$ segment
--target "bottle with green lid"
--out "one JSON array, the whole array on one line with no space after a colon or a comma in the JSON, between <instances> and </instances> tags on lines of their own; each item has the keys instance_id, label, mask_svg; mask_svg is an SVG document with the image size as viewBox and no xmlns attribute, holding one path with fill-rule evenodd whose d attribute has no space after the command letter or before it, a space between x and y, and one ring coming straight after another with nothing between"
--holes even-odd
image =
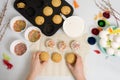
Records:
<instances>
[{"instance_id":1,"label":"bottle with green lid","mask_svg":"<svg viewBox=\"0 0 120 80\"><path fill-rule=\"evenodd\" d=\"M98 25L101 27L105 27L106 26L106 22L103 20L98 20Z\"/></svg>"}]
</instances>

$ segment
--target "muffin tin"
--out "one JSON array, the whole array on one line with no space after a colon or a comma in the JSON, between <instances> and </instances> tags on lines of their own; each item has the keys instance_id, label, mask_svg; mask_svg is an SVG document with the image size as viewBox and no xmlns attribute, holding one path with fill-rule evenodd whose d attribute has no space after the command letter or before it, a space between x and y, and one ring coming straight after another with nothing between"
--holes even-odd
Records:
<instances>
[{"instance_id":1,"label":"muffin tin","mask_svg":"<svg viewBox=\"0 0 120 80\"><path fill-rule=\"evenodd\" d=\"M42 33L46 35L47 36L51 36L57 32L59 28L61 28L63 24L64 21L62 17L62 20L60 24L55 24L52 19L54 19L52 18L56 15L60 15L62 7L67 6L71 9L70 13L67 15L63 15L66 17L68 17L72 15L73 13L73 9L71 5L64 0L61 0L61 5L58 7L54 7L52 4L52 0L16 0L14 3L14 8L20 13L29 21L35 26L39 28L40 30L41 28ZM52 8L53 10L53 11L52 15L48 16L47 16L43 13L43 9L47 6L48 6ZM35 21L35 18L38 16L42 16L44 19L44 23L41 25L37 25ZM21 3L21 2L25 4L24 7L25 8L18 8L17 4L20 3Z\"/></svg>"}]
</instances>

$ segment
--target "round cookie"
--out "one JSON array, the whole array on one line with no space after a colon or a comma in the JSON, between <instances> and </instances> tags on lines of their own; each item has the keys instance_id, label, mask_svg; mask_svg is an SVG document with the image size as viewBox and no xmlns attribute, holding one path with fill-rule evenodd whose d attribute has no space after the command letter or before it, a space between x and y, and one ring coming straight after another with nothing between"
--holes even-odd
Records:
<instances>
[{"instance_id":1,"label":"round cookie","mask_svg":"<svg viewBox=\"0 0 120 80\"><path fill-rule=\"evenodd\" d=\"M60 24L62 21L62 17L59 15L55 15L52 20L55 24Z\"/></svg>"},{"instance_id":2,"label":"round cookie","mask_svg":"<svg viewBox=\"0 0 120 80\"><path fill-rule=\"evenodd\" d=\"M38 25L42 25L45 21L44 17L40 16L37 16L35 19L35 23Z\"/></svg>"},{"instance_id":3,"label":"round cookie","mask_svg":"<svg viewBox=\"0 0 120 80\"><path fill-rule=\"evenodd\" d=\"M61 0L52 0L51 4L55 7L59 7L61 4Z\"/></svg>"},{"instance_id":4,"label":"round cookie","mask_svg":"<svg viewBox=\"0 0 120 80\"><path fill-rule=\"evenodd\" d=\"M74 50L79 50L80 48L80 43L78 41L74 40L70 43L70 46L73 51Z\"/></svg>"},{"instance_id":5,"label":"round cookie","mask_svg":"<svg viewBox=\"0 0 120 80\"><path fill-rule=\"evenodd\" d=\"M42 52L41 52L40 56L40 60L43 61L48 61L49 57L49 53L44 51Z\"/></svg>"},{"instance_id":6,"label":"round cookie","mask_svg":"<svg viewBox=\"0 0 120 80\"><path fill-rule=\"evenodd\" d=\"M45 43L46 47L52 48L55 47L55 41L51 39L47 39Z\"/></svg>"},{"instance_id":7,"label":"round cookie","mask_svg":"<svg viewBox=\"0 0 120 80\"><path fill-rule=\"evenodd\" d=\"M60 41L58 44L58 49L62 51L66 49L67 46L65 42L64 41Z\"/></svg>"},{"instance_id":8,"label":"round cookie","mask_svg":"<svg viewBox=\"0 0 120 80\"><path fill-rule=\"evenodd\" d=\"M65 57L67 63L72 64L74 64L76 59L76 57L74 53L67 53Z\"/></svg>"},{"instance_id":9,"label":"round cookie","mask_svg":"<svg viewBox=\"0 0 120 80\"><path fill-rule=\"evenodd\" d=\"M62 58L61 54L60 54L56 52L53 53L51 58L53 62L59 63L62 59Z\"/></svg>"},{"instance_id":10,"label":"round cookie","mask_svg":"<svg viewBox=\"0 0 120 80\"><path fill-rule=\"evenodd\" d=\"M43 9L43 13L45 16L49 16L52 15L53 11L53 9L51 7L47 6Z\"/></svg>"},{"instance_id":11,"label":"round cookie","mask_svg":"<svg viewBox=\"0 0 120 80\"><path fill-rule=\"evenodd\" d=\"M25 8L26 5L24 4L26 3L20 2L18 3L17 4L17 8Z\"/></svg>"},{"instance_id":12,"label":"round cookie","mask_svg":"<svg viewBox=\"0 0 120 80\"><path fill-rule=\"evenodd\" d=\"M72 9L68 6L63 6L61 9L62 14L66 15L70 14L71 10Z\"/></svg>"}]
</instances>

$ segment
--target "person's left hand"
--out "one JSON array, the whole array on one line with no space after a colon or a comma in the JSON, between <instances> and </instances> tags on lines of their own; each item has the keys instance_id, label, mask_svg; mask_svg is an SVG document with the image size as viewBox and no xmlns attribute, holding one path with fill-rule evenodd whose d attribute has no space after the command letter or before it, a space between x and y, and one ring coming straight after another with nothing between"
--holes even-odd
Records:
<instances>
[{"instance_id":1,"label":"person's left hand","mask_svg":"<svg viewBox=\"0 0 120 80\"><path fill-rule=\"evenodd\" d=\"M40 54L40 52L36 52L38 53L33 53L32 58L32 62L30 72L27 80L34 80L36 76L40 74L45 66L46 66L47 62L41 62L39 58Z\"/></svg>"}]
</instances>

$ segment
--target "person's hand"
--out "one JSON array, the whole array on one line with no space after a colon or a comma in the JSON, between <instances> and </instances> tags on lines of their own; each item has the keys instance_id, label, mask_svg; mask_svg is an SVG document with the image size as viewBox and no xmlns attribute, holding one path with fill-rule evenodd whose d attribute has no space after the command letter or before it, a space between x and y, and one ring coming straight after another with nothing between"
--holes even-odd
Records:
<instances>
[{"instance_id":1,"label":"person's hand","mask_svg":"<svg viewBox=\"0 0 120 80\"><path fill-rule=\"evenodd\" d=\"M80 56L76 54L76 63L75 61L74 65L72 65L68 63L67 64L68 67L76 80L85 80L84 72L82 60Z\"/></svg>"},{"instance_id":2,"label":"person's hand","mask_svg":"<svg viewBox=\"0 0 120 80\"><path fill-rule=\"evenodd\" d=\"M47 62L41 62L39 58L40 52L36 52L38 53L33 53L32 58L32 62L30 72L28 76L27 80L34 80L36 76L40 74L45 66L46 66Z\"/></svg>"}]
</instances>

